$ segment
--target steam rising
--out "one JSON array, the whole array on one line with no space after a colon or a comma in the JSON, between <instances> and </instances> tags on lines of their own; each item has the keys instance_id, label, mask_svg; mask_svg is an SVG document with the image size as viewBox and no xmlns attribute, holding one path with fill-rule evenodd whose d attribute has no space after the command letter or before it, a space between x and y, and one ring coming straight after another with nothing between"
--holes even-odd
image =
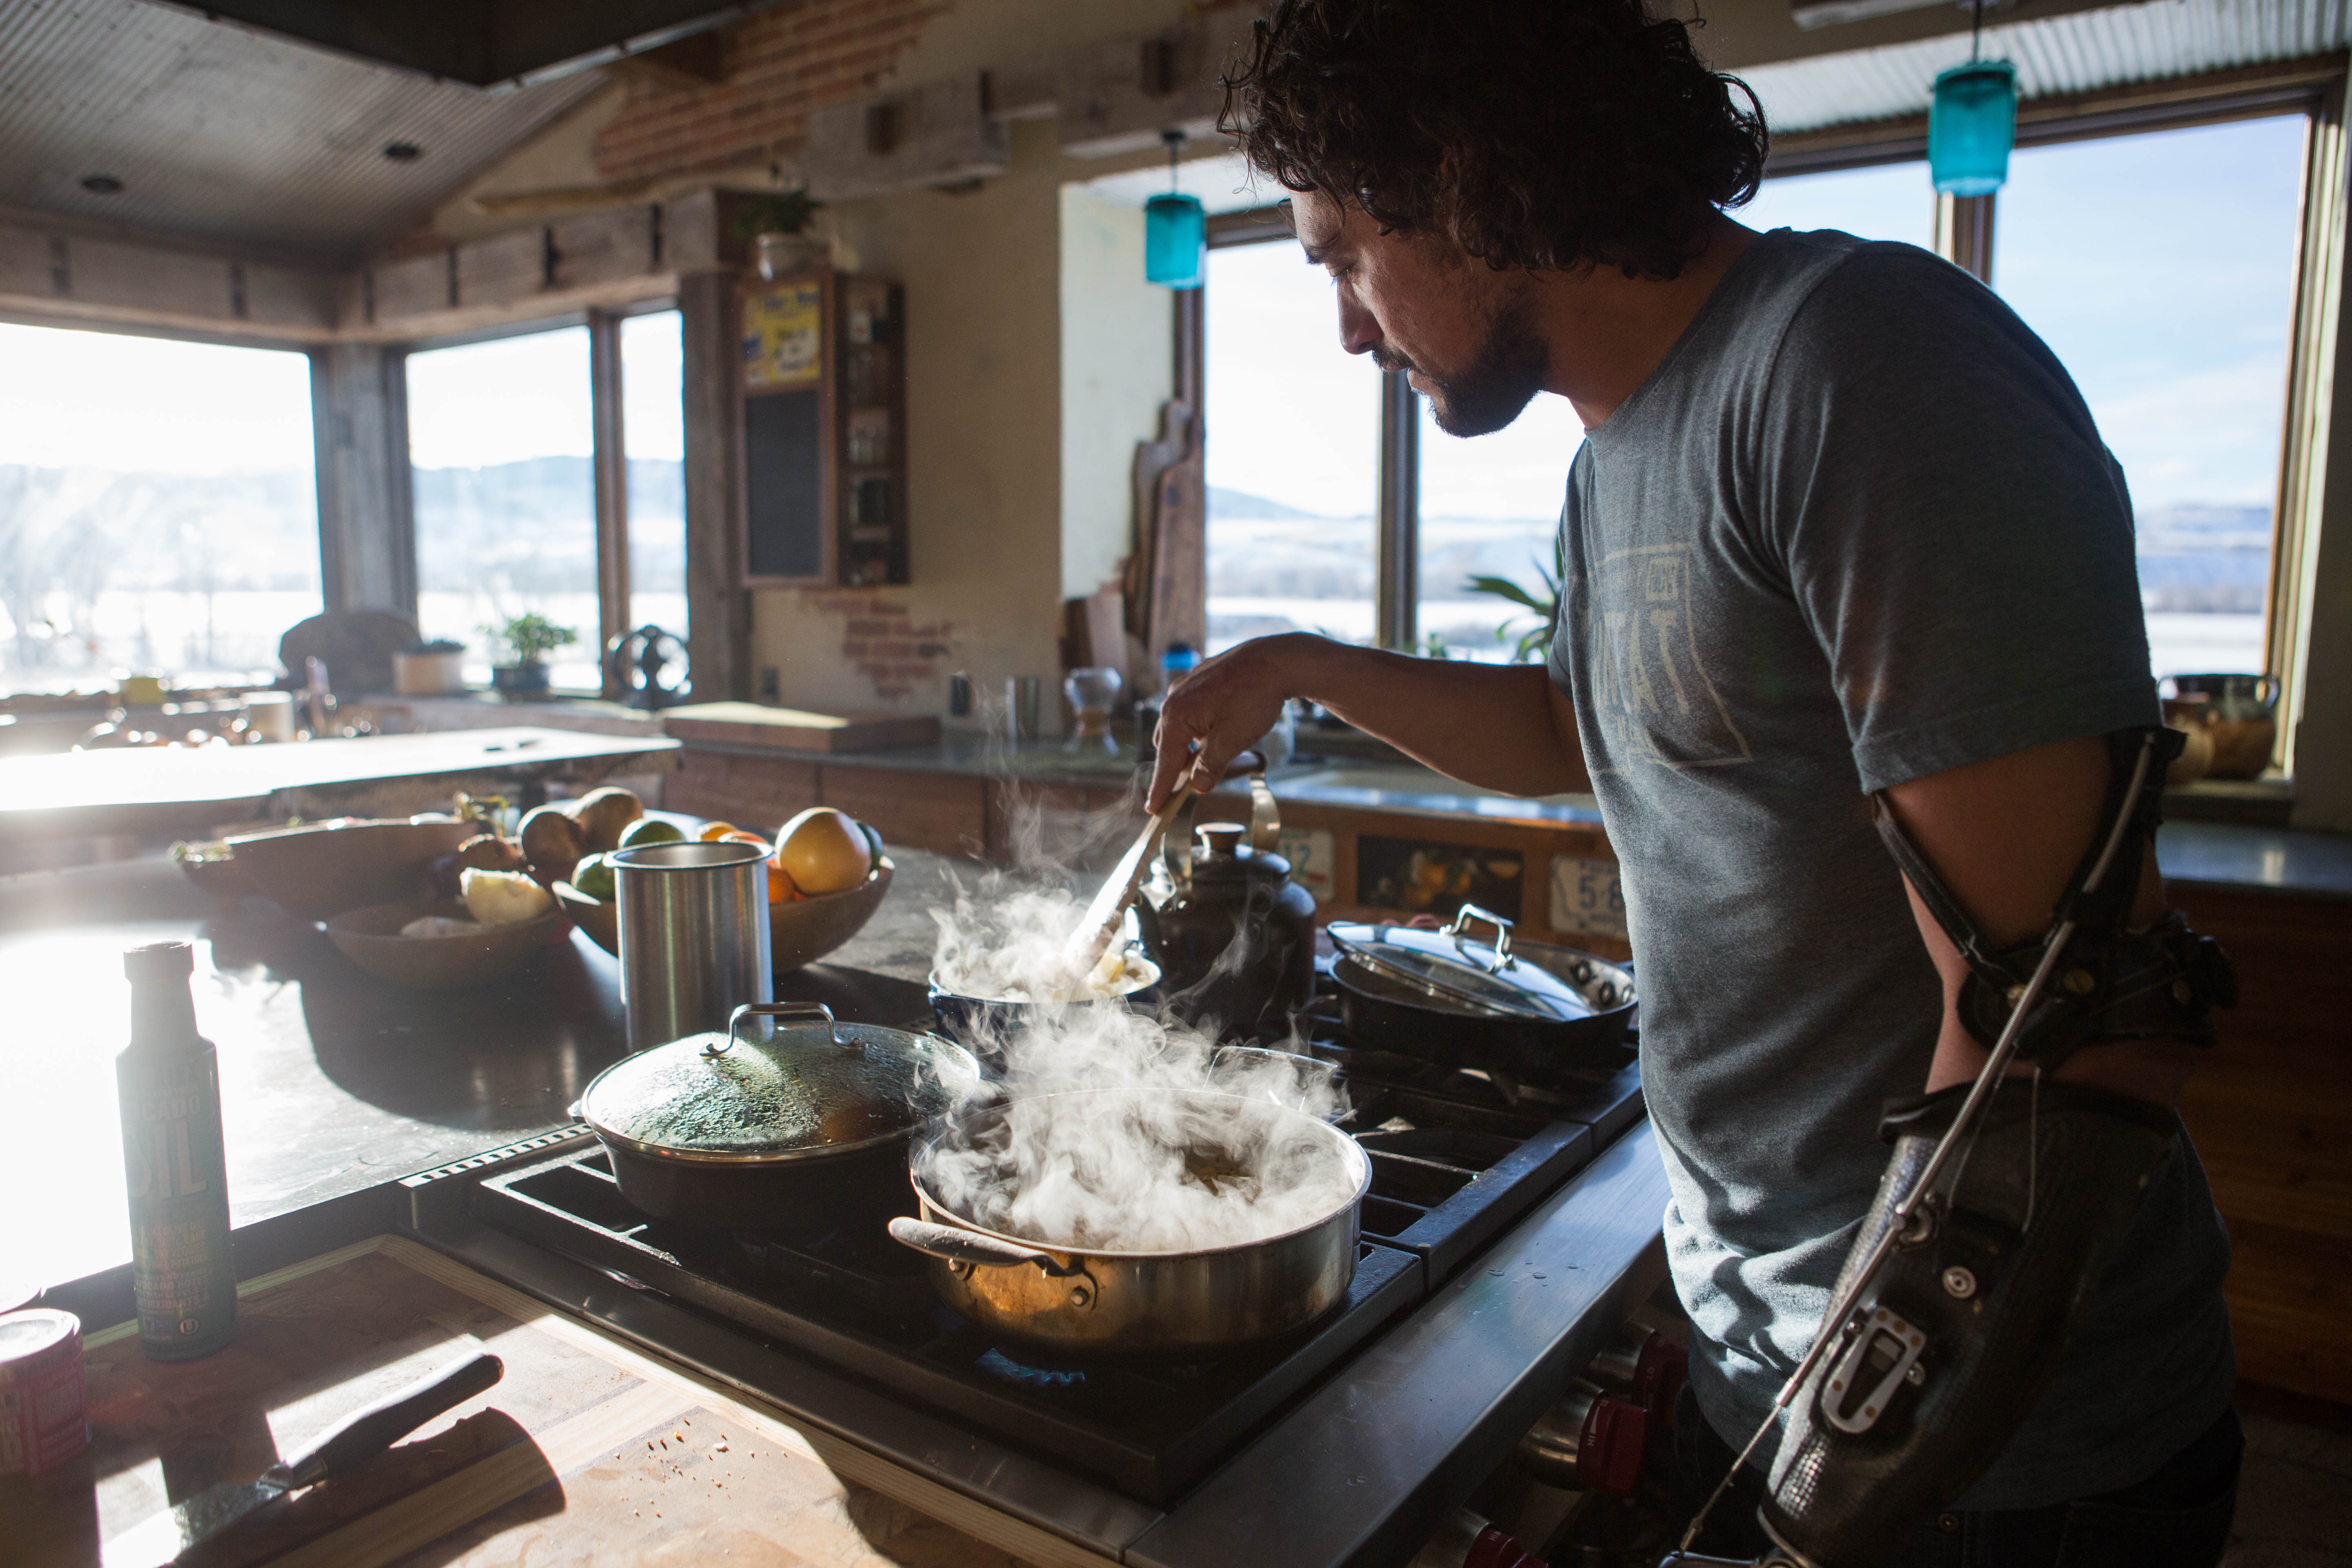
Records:
<instances>
[{"instance_id":1,"label":"steam rising","mask_svg":"<svg viewBox=\"0 0 2352 1568\"><path fill-rule=\"evenodd\" d=\"M1159 1011L1111 1001L1063 999L1003 1009L963 1037L978 1055L1004 1063L994 1110L965 1118L919 1153L918 1174L931 1194L957 1215L988 1229L1055 1247L1101 1251L1189 1251L1248 1244L1306 1227L1352 1202L1364 1164L1350 1144L1320 1124L1343 1114L1347 1100L1326 1065L1286 1051L1220 1047L1213 1037ZM971 894L959 887L953 910L933 910L940 927L934 975L962 996L1016 999L1056 995L1062 952L1085 905L1065 876L1033 865L1024 876L991 873ZM1132 967L1115 990L1134 989Z\"/></svg>"}]
</instances>

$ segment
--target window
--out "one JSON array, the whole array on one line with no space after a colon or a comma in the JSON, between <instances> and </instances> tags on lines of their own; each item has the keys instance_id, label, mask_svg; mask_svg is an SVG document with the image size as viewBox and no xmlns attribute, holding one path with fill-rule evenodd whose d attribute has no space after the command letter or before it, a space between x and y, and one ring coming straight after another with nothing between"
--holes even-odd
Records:
<instances>
[{"instance_id":1,"label":"window","mask_svg":"<svg viewBox=\"0 0 2352 1568\"><path fill-rule=\"evenodd\" d=\"M2264 624L2300 230L2305 120L2301 114L2019 150L1998 201L1992 282L2073 374L2130 485L2137 523L2142 591L2156 674L2265 669Z\"/></svg>"},{"instance_id":2,"label":"window","mask_svg":"<svg viewBox=\"0 0 2352 1568\"><path fill-rule=\"evenodd\" d=\"M654 624L683 639L688 630L685 583L687 550L683 489L683 389L681 316L676 309L628 318L620 323L624 444L627 458L627 528L631 602L622 620L629 629Z\"/></svg>"},{"instance_id":3,"label":"window","mask_svg":"<svg viewBox=\"0 0 2352 1568\"><path fill-rule=\"evenodd\" d=\"M1206 444L1208 652L1217 652L1250 637L1295 629L1313 629L1356 643L1370 642L1375 633L1375 552L1381 374L1369 360L1340 350L1331 285L1321 270L1306 263L1295 241L1212 248L1207 264L1203 336L1209 439Z\"/></svg>"},{"instance_id":4,"label":"window","mask_svg":"<svg viewBox=\"0 0 2352 1568\"><path fill-rule=\"evenodd\" d=\"M322 607L308 357L301 353L225 347L99 332L0 324L0 681L14 689L85 690L110 685L119 672L154 673L189 683L276 679L278 638Z\"/></svg>"},{"instance_id":5,"label":"window","mask_svg":"<svg viewBox=\"0 0 2352 1568\"><path fill-rule=\"evenodd\" d=\"M574 632L576 640L547 659L553 686L576 691L600 688L596 539L588 333L584 325L409 354L406 368L420 626L425 636L465 642L468 681L488 683L491 663L505 659L491 639L498 625L530 612Z\"/></svg>"},{"instance_id":6,"label":"window","mask_svg":"<svg viewBox=\"0 0 2352 1568\"><path fill-rule=\"evenodd\" d=\"M1754 200L1730 216L1760 233L1785 226L1801 231L1834 228L1866 239L1900 241L1929 248L1934 243L1936 198L1924 163L1914 161L1860 168L1776 176L1765 181Z\"/></svg>"},{"instance_id":7,"label":"window","mask_svg":"<svg viewBox=\"0 0 2352 1568\"><path fill-rule=\"evenodd\" d=\"M1437 428L1426 398L1415 397L1419 418L1418 563L1418 643L1427 652L1496 662L1512 658L1525 634L1538 628L1541 618L1522 605L1472 586L1473 576L1515 582L1540 601L1551 595L1546 581L1556 575L1558 531L1567 473L1584 435L1572 405L1563 397L1540 393L1504 431L1472 438L1452 437ZM1542 652L1530 643L1528 651L1539 660Z\"/></svg>"}]
</instances>

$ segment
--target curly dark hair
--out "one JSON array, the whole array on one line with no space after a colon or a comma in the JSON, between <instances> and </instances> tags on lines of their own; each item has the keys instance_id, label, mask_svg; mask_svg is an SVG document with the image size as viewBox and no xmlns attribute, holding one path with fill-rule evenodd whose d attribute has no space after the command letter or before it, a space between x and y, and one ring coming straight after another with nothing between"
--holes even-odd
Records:
<instances>
[{"instance_id":1,"label":"curly dark hair","mask_svg":"<svg viewBox=\"0 0 2352 1568\"><path fill-rule=\"evenodd\" d=\"M1247 59L1227 77L1220 128L1237 136L1250 163L1290 189L1355 203L1387 231L1443 234L1496 269L1616 267L1631 277L1672 278L1704 247L1715 209L1744 204L1757 192L1768 145L1762 113L1747 84L1711 70L1696 58L1684 21L1654 16L1643 0L1281 0L1255 25Z\"/></svg>"}]
</instances>

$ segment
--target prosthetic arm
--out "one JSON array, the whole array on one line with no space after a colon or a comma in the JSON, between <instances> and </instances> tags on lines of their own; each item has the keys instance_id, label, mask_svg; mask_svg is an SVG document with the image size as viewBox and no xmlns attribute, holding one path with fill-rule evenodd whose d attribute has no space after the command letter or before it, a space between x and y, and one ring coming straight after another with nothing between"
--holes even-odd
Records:
<instances>
[{"instance_id":1,"label":"prosthetic arm","mask_svg":"<svg viewBox=\"0 0 2352 1568\"><path fill-rule=\"evenodd\" d=\"M1895 1152L1838 1280L1818 1341L1775 1401L1789 1415L1759 1520L1777 1548L1762 1561L1784 1568L1864 1568L1891 1553L1915 1522L1962 1492L1998 1452L2054 1374L2083 1289L2107 1267L2150 1176L2172 1147L2178 1118L2141 1100L2042 1078L2083 1046L2117 1039L2168 1038L2211 1044L2210 1007L2235 1003L2234 973L2215 942L2194 935L2176 910L2142 931L2126 926L2158 812L2164 767L2184 738L2162 729L2122 731L2109 738L2115 765L2102 825L2042 937L1991 951L1881 800L1877 825L1891 852L1969 966L1958 1013L1990 1056L1974 1082L1890 1105L1880 1130ZM1769 1419L1739 1458L1743 1464L1774 1424ZM2020 1058L2036 1071L2011 1079L2006 1069ZM1683 1540L1685 1552L1706 1519L1705 1510ZM1675 1552L1667 1563L1709 1561Z\"/></svg>"}]
</instances>

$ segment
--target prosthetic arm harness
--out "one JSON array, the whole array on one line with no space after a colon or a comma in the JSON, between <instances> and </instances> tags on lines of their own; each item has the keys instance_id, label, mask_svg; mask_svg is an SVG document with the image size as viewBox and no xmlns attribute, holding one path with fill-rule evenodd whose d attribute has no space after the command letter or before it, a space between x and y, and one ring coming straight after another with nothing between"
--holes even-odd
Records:
<instances>
[{"instance_id":1,"label":"prosthetic arm harness","mask_svg":"<svg viewBox=\"0 0 2352 1568\"><path fill-rule=\"evenodd\" d=\"M2177 1137L2177 1117L2141 1101L2078 1085L2044 1083L2043 1075L2086 1045L2158 1037L2211 1044L2210 1008L2235 1003L2234 973L2215 942L2193 934L2177 910L2139 931L2126 925L2158 816L2164 767L2184 738L2159 729L2122 731L2109 738L2114 764L2103 823L2042 937L1991 950L1880 799L1877 824L1890 851L1969 965L1958 1016L1990 1055L1974 1082L1890 1105L1880 1130L1895 1152L1837 1282L1820 1337L1775 1401L1788 1415L1759 1521L1777 1548L1762 1561L1786 1568L1867 1568L1890 1554L1916 1523L1964 1491L1999 1451L2053 1376L2083 1291L2112 1261L2143 1191ZM1743 1464L1774 1423L1768 1419L1740 1457ZM2007 1076L2019 1058L2034 1066L2032 1076ZM1683 1539L1686 1552L1706 1515Z\"/></svg>"}]
</instances>

